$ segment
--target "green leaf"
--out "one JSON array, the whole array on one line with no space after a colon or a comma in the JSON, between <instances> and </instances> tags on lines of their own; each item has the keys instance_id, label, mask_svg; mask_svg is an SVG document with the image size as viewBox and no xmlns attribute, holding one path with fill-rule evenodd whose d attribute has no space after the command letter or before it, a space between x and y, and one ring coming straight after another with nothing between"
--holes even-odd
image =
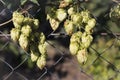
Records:
<instances>
[{"instance_id":1,"label":"green leaf","mask_svg":"<svg viewBox=\"0 0 120 80\"><path fill-rule=\"evenodd\" d=\"M40 3L39 5L38 0L29 0L32 2L38 5L39 7Z\"/></svg>"},{"instance_id":2,"label":"green leaf","mask_svg":"<svg viewBox=\"0 0 120 80\"><path fill-rule=\"evenodd\" d=\"M21 5L24 5L27 1L28 0L20 0Z\"/></svg>"}]
</instances>

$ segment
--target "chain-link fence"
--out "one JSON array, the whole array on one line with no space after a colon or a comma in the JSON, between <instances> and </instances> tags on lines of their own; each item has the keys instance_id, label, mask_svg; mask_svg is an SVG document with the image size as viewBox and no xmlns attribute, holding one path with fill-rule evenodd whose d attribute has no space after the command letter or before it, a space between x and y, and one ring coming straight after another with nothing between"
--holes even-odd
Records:
<instances>
[{"instance_id":1,"label":"chain-link fence","mask_svg":"<svg viewBox=\"0 0 120 80\"><path fill-rule=\"evenodd\" d=\"M94 40L92 45L90 46L89 51L90 52L89 54L87 63L84 65L79 65L75 57L71 56L67 46L63 45L68 42L66 42L68 38L68 36L62 33L55 33L53 32L47 35L48 38L47 43L48 43L47 50L48 57L47 59L47 63L46 67L42 70L39 69L35 66L31 68L32 65L29 60L30 56L28 52L24 51L19 45L11 40L8 27L11 26L11 22L10 18L12 17L4 17L5 14L7 14L8 16L12 14L12 10L8 8L3 0L0 0L0 3L3 8L0 8L0 23L1 21L0 28L0 80L93 80L98 78L98 80L100 80L100 77L105 77L104 80L119 80L120 71L119 62L120 64L119 58L120 60L119 38L120 34L113 31L107 26L103 24L101 25L98 20L98 18L96 18L97 22L97 24L101 29L101 31L96 30L96 31L93 35L95 39ZM27 11L32 8L34 7L32 6L28 9L28 5L27 7ZM40 8L38 8L35 14L40 11ZM49 40L49 38L54 38L54 40ZM7 13L6 11L8 11L9 15ZM8 21L3 21L6 20Z\"/></svg>"}]
</instances>

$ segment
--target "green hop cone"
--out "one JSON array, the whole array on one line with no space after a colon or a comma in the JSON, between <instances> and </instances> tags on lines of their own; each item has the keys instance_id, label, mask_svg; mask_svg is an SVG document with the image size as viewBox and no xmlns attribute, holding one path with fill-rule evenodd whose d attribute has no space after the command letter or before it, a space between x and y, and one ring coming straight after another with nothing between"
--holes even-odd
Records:
<instances>
[{"instance_id":1,"label":"green hop cone","mask_svg":"<svg viewBox=\"0 0 120 80\"><path fill-rule=\"evenodd\" d=\"M85 32L88 34L92 34L93 30L93 28L92 28L88 25L86 25L85 28Z\"/></svg>"},{"instance_id":2,"label":"green hop cone","mask_svg":"<svg viewBox=\"0 0 120 80\"><path fill-rule=\"evenodd\" d=\"M37 45L35 44L31 44L30 49L31 58L32 62L38 61L37 60L39 56L39 52L37 48L36 49Z\"/></svg>"},{"instance_id":3,"label":"green hop cone","mask_svg":"<svg viewBox=\"0 0 120 80\"><path fill-rule=\"evenodd\" d=\"M80 43L81 35L82 37L82 32L79 31L73 34L72 35L70 39L70 42L76 42Z\"/></svg>"},{"instance_id":4,"label":"green hop cone","mask_svg":"<svg viewBox=\"0 0 120 80\"><path fill-rule=\"evenodd\" d=\"M120 4L117 5L110 9L112 10L110 12L109 15L112 21L117 22L120 18Z\"/></svg>"},{"instance_id":5,"label":"green hop cone","mask_svg":"<svg viewBox=\"0 0 120 80\"><path fill-rule=\"evenodd\" d=\"M13 22L14 27L20 29L21 29L21 25L15 22Z\"/></svg>"},{"instance_id":6,"label":"green hop cone","mask_svg":"<svg viewBox=\"0 0 120 80\"><path fill-rule=\"evenodd\" d=\"M93 39L94 38L90 35L89 34L83 33L81 40L82 40L82 47L84 48L88 48L90 45Z\"/></svg>"},{"instance_id":7,"label":"green hop cone","mask_svg":"<svg viewBox=\"0 0 120 80\"><path fill-rule=\"evenodd\" d=\"M73 0L64 0L64 2L69 3L69 4L73 2Z\"/></svg>"},{"instance_id":8,"label":"green hop cone","mask_svg":"<svg viewBox=\"0 0 120 80\"><path fill-rule=\"evenodd\" d=\"M90 12L87 10L83 11L82 10L80 14L82 15L82 18L83 16L82 22L87 23L88 21L91 17L90 16Z\"/></svg>"},{"instance_id":9,"label":"green hop cone","mask_svg":"<svg viewBox=\"0 0 120 80\"><path fill-rule=\"evenodd\" d=\"M43 69L45 67L46 63L46 57L43 55L41 55L38 59L36 65L37 63L37 66L41 69Z\"/></svg>"},{"instance_id":10,"label":"green hop cone","mask_svg":"<svg viewBox=\"0 0 120 80\"><path fill-rule=\"evenodd\" d=\"M92 29L95 27L96 23L95 18L94 20L93 18L89 20L88 23L85 27L85 31L89 34L93 33L92 32Z\"/></svg>"},{"instance_id":11,"label":"green hop cone","mask_svg":"<svg viewBox=\"0 0 120 80\"><path fill-rule=\"evenodd\" d=\"M20 34L20 30L17 28L12 28L11 32L10 30L11 39L16 42L18 41Z\"/></svg>"},{"instance_id":12,"label":"green hop cone","mask_svg":"<svg viewBox=\"0 0 120 80\"><path fill-rule=\"evenodd\" d=\"M27 35L25 36L29 37L32 31L31 27L28 25L24 25L26 26L23 26L21 30L22 34Z\"/></svg>"},{"instance_id":13,"label":"green hop cone","mask_svg":"<svg viewBox=\"0 0 120 80\"><path fill-rule=\"evenodd\" d=\"M50 18L49 21L52 29L55 30L59 27L60 22L55 19Z\"/></svg>"},{"instance_id":14,"label":"green hop cone","mask_svg":"<svg viewBox=\"0 0 120 80\"><path fill-rule=\"evenodd\" d=\"M73 15L75 12L74 7L70 7L67 12L68 12L69 15Z\"/></svg>"},{"instance_id":15,"label":"green hop cone","mask_svg":"<svg viewBox=\"0 0 120 80\"><path fill-rule=\"evenodd\" d=\"M13 16L12 21L13 19L13 25L15 23L21 25L22 25L23 19L24 21L24 16L20 13L16 11L12 13L14 14L11 16ZM16 27L16 26L15 25L15 27Z\"/></svg>"},{"instance_id":16,"label":"green hop cone","mask_svg":"<svg viewBox=\"0 0 120 80\"><path fill-rule=\"evenodd\" d=\"M93 18L92 18L88 20L88 24L91 29L95 27L96 23L96 20Z\"/></svg>"},{"instance_id":17,"label":"green hop cone","mask_svg":"<svg viewBox=\"0 0 120 80\"><path fill-rule=\"evenodd\" d=\"M74 25L72 21L68 20L67 19L64 23L64 28L66 32L68 35L72 35L73 33L77 31L77 29L75 25Z\"/></svg>"},{"instance_id":18,"label":"green hop cone","mask_svg":"<svg viewBox=\"0 0 120 80\"><path fill-rule=\"evenodd\" d=\"M31 58L32 62L38 61L37 60L39 56L39 53L32 51L31 52L30 56L31 54Z\"/></svg>"},{"instance_id":19,"label":"green hop cone","mask_svg":"<svg viewBox=\"0 0 120 80\"><path fill-rule=\"evenodd\" d=\"M46 50L46 44L45 43L43 44L39 44L38 46L39 52L43 55L45 55L47 51Z\"/></svg>"},{"instance_id":20,"label":"green hop cone","mask_svg":"<svg viewBox=\"0 0 120 80\"><path fill-rule=\"evenodd\" d=\"M79 63L83 63L84 64L87 60L87 50L85 49L81 50L79 50L76 56L77 56L77 59Z\"/></svg>"},{"instance_id":21,"label":"green hop cone","mask_svg":"<svg viewBox=\"0 0 120 80\"><path fill-rule=\"evenodd\" d=\"M45 42L45 37L44 33L40 33L39 38L39 43L42 44Z\"/></svg>"},{"instance_id":22,"label":"green hop cone","mask_svg":"<svg viewBox=\"0 0 120 80\"><path fill-rule=\"evenodd\" d=\"M82 17L80 13L76 13L72 15L71 14L71 18L73 22L76 26L81 26L82 22Z\"/></svg>"},{"instance_id":23,"label":"green hop cone","mask_svg":"<svg viewBox=\"0 0 120 80\"><path fill-rule=\"evenodd\" d=\"M79 49L79 44L77 42L74 42L70 43L70 44L69 48L72 55L76 55Z\"/></svg>"},{"instance_id":24,"label":"green hop cone","mask_svg":"<svg viewBox=\"0 0 120 80\"><path fill-rule=\"evenodd\" d=\"M70 3L69 2L61 1L60 0L59 8L67 8L65 7L69 6Z\"/></svg>"},{"instance_id":25,"label":"green hop cone","mask_svg":"<svg viewBox=\"0 0 120 80\"><path fill-rule=\"evenodd\" d=\"M59 21L63 21L67 16L67 14L65 10L63 9L57 9L56 14L56 16Z\"/></svg>"},{"instance_id":26,"label":"green hop cone","mask_svg":"<svg viewBox=\"0 0 120 80\"><path fill-rule=\"evenodd\" d=\"M35 30L39 28L39 20L38 19L34 19L33 23L34 25L33 24L33 29L35 29Z\"/></svg>"},{"instance_id":27,"label":"green hop cone","mask_svg":"<svg viewBox=\"0 0 120 80\"><path fill-rule=\"evenodd\" d=\"M29 25L33 26L34 20L28 17L25 17L23 21L24 26L25 25Z\"/></svg>"},{"instance_id":28,"label":"green hop cone","mask_svg":"<svg viewBox=\"0 0 120 80\"><path fill-rule=\"evenodd\" d=\"M21 34L19 40L19 44L22 48L23 49L27 51L28 49L29 44L29 40L27 36L23 34Z\"/></svg>"}]
</instances>

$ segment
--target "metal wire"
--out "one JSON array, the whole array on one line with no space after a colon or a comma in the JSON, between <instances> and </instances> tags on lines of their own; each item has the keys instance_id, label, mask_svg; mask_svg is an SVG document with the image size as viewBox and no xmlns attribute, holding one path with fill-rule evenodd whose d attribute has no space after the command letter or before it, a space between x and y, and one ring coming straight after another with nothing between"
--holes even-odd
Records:
<instances>
[{"instance_id":1,"label":"metal wire","mask_svg":"<svg viewBox=\"0 0 120 80\"><path fill-rule=\"evenodd\" d=\"M116 74L110 77L112 78L110 80L114 79L116 76L117 75L120 73L120 71L115 65L105 58L103 54L110 49L111 49L112 45L113 47L117 39L118 41L119 39L119 37L118 37L120 34L118 33L116 33L112 32L109 28L104 25L105 26L104 29L105 31L106 29L106 33L102 33L98 34L95 35L110 36L107 34L113 35L115 39L112 44L101 52L98 51L91 46L90 48L96 53L93 55L97 55L95 59L93 61L90 66L94 66L93 65L97 60L102 59L102 61L104 61L110 65L112 65L112 67L114 71ZM27 61L30 56L29 53L23 50L25 55L27 56L15 67L14 67L4 59L0 57L0 62L4 63L5 65L5 66L9 67L9 68L11 71L4 75L2 79L3 80L7 80L15 73L20 77L25 80L30 80L30 79L26 77L28 76L24 76L24 74L18 72L17 69L18 71L20 67ZM54 45L56 44L51 43L48 41L46 42L58 52L60 56L54 64L53 63L51 68L44 67L46 68L44 68L44 72L42 72L40 76L35 79L36 80L40 80L44 79L45 75L46 77L48 73L49 74L52 75L54 73L50 71L52 70L50 69L52 69L58 65L61 61L62 60L66 58L65 55L66 57L66 53L60 49L58 49L60 48ZM15 45L20 49L22 48L17 44L13 42L11 42L10 38L10 34L7 34L1 31L0 32L0 37L4 37L6 40L4 44L4 46L3 44L1 48L0 46L0 51L4 51L6 47L7 47L9 43L11 43ZM71 63L69 64L71 64L80 72L85 75L91 80L95 80L93 79L94 75L93 76L93 77L84 70L83 67L75 63L76 62L70 59L67 60ZM69 36L67 35L62 33L62 35L60 32L60 34L52 32L52 33L47 36L47 37L54 36ZM61 80L60 77L56 76L54 76L57 80ZM0 24L0 27L6 24L9 24L5 22L6 23ZM3 4L4 6L5 4L6 3L2 0L0 0ZM37 10L37 11L38 12L40 9Z\"/></svg>"}]
</instances>

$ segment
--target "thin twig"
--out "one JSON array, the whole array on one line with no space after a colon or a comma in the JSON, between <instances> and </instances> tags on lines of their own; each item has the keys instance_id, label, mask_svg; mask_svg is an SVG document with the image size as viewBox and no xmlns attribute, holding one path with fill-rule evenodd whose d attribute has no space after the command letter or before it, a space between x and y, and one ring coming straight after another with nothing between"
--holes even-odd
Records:
<instances>
[{"instance_id":1,"label":"thin twig","mask_svg":"<svg viewBox=\"0 0 120 80\"><path fill-rule=\"evenodd\" d=\"M0 27L9 23L13 20L11 19L5 22L0 24Z\"/></svg>"}]
</instances>

